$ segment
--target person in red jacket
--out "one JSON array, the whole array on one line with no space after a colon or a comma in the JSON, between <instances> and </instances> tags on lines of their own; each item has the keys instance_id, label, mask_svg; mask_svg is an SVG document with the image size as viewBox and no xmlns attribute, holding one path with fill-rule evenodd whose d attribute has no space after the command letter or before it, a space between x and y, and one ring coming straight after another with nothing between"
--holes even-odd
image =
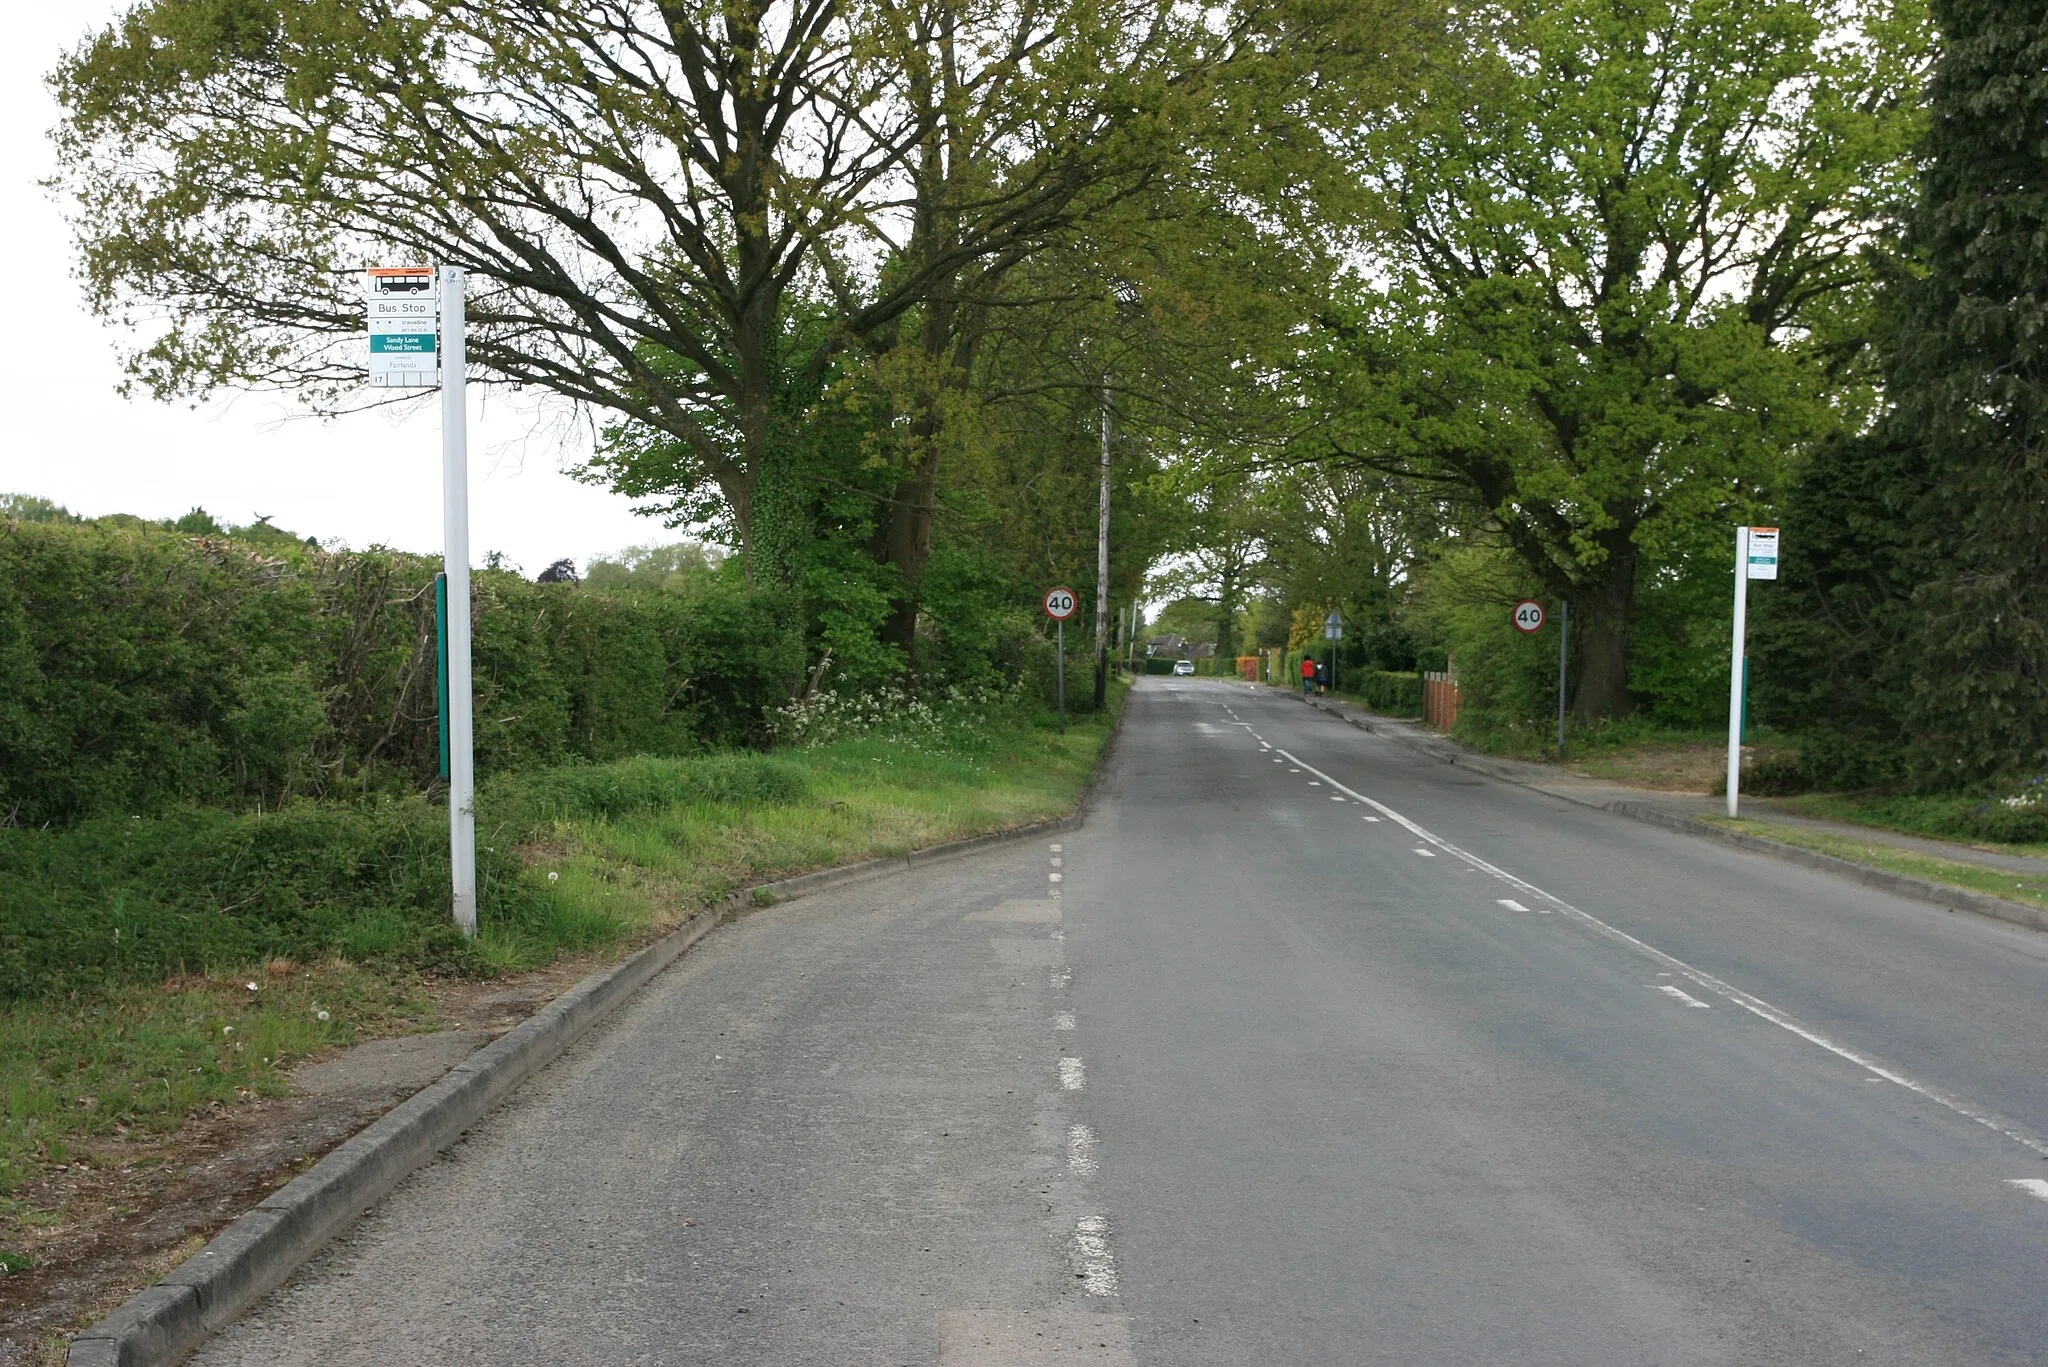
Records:
<instances>
[{"instance_id":1,"label":"person in red jacket","mask_svg":"<svg viewBox=\"0 0 2048 1367\"><path fill-rule=\"evenodd\" d=\"M1317 679L1317 667L1313 658L1305 655L1301 662L1300 670L1302 689L1305 698L1310 696Z\"/></svg>"}]
</instances>

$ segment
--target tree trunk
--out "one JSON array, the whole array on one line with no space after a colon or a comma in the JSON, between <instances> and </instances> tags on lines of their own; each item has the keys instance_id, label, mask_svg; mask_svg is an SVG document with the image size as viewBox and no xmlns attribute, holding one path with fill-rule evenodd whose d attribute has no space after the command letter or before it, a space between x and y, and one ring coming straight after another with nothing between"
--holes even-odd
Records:
<instances>
[{"instance_id":1,"label":"tree trunk","mask_svg":"<svg viewBox=\"0 0 2048 1367\"><path fill-rule=\"evenodd\" d=\"M879 631L883 642L903 649L907 663L915 669L916 624L921 600L921 579L931 551L938 457L930 442L924 442L916 465L894 491L872 546L877 559L894 567L900 576L899 594L893 601Z\"/></svg>"},{"instance_id":2,"label":"tree trunk","mask_svg":"<svg viewBox=\"0 0 2048 1367\"><path fill-rule=\"evenodd\" d=\"M1625 542L1595 569L1595 576L1581 583L1574 593L1572 619L1579 632L1577 677L1571 704L1572 717L1582 724L1626 716L1633 707L1628 685L1628 632L1637 564L1633 546Z\"/></svg>"},{"instance_id":3,"label":"tree trunk","mask_svg":"<svg viewBox=\"0 0 2048 1367\"><path fill-rule=\"evenodd\" d=\"M1236 568L1227 564L1219 576L1218 615L1216 621L1216 651L1219 659L1232 658L1236 652L1235 614L1238 595Z\"/></svg>"}]
</instances>

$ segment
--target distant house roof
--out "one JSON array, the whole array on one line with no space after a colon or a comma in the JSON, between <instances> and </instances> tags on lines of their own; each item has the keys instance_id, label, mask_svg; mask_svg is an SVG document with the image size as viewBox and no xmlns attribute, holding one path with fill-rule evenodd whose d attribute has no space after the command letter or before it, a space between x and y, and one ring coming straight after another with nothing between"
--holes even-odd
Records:
<instances>
[{"instance_id":1,"label":"distant house roof","mask_svg":"<svg viewBox=\"0 0 2048 1367\"><path fill-rule=\"evenodd\" d=\"M1190 658L1200 659L1213 658L1216 654L1216 647L1214 643L1204 643L1193 646L1188 652Z\"/></svg>"}]
</instances>

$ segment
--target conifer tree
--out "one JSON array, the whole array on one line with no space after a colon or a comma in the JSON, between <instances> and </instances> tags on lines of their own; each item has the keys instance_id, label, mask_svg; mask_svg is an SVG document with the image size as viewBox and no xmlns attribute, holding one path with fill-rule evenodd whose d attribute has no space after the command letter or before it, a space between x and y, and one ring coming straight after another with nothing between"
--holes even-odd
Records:
<instances>
[{"instance_id":1,"label":"conifer tree","mask_svg":"<svg viewBox=\"0 0 2048 1367\"><path fill-rule=\"evenodd\" d=\"M1904 704L1915 777L1934 786L1971 783L2048 769L2048 11L2036 0L1943 0L1935 7L1944 42L1933 83L1923 191L1912 234L1927 273L1907 287L1892 378L1893 426L1924 453L1925 487L1916 515L1922 577L1913 595L1902 655L1913 674Z\"/></svg>"}]
</instances>

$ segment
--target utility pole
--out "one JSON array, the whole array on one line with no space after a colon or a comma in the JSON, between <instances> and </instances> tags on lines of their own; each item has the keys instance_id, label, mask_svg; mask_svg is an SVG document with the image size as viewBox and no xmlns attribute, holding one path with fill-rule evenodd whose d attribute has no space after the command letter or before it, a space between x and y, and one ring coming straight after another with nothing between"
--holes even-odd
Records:
<instances>
[{"instance_id":1,"label":"utility pole","mask_svg":"<svg viewBox=\"0 0 2048 1367\"><path fill-rule=\"evenodd\" d=\"M1098 713L1106 708L1108 600L1109 592L1109 543L1111 476L1111 439L1110 376L1105 372L1102 391L1097 582L1095 625L1096 636L1094 705Z\"/></svg>"}]
</instances>

